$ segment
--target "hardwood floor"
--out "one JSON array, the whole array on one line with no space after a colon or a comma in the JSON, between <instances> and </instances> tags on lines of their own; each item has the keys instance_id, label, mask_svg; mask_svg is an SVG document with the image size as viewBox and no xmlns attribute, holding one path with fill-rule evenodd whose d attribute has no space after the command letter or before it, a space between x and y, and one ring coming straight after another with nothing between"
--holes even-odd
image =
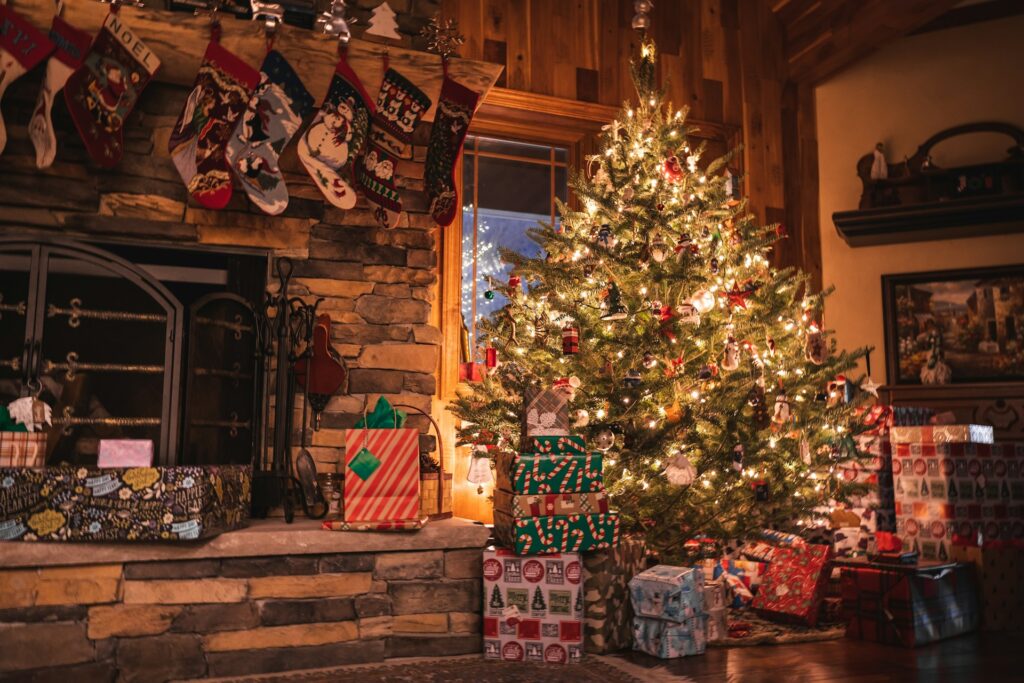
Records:
<instances>
[{"instance_id":1,"label":"hardwood floor","mask_svg":"<svg viewBox=\"0 0 1024 683\"><path fill-rule=\"evenodd\" d=\"M649 681L676 680L698 683L804 683L1004 683L1024 680L1024 634L987 633L969 635L913 649L907 649L847 639L794 645L757 646L740 648L709 648L703 656L664 661L639 653L631 653L621 656L629 671L639 678Z\"/></svg>"}]
</instances>

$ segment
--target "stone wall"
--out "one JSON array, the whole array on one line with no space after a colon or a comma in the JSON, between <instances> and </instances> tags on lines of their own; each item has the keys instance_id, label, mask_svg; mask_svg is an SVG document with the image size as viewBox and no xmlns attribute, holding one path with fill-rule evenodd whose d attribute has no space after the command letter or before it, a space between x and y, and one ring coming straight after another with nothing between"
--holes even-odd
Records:
<instances>
[{"instance_id":1,"label":"stone wall","mask_svg":"<svg viewBox=\"0 0 1024 683\"><path fill-rule=\"evenodd\" d=\"M121 563L0 570L0 679L89 682L114 680L153 682L209 676L225 676L315 668L380 661L393 657L454 655L481 652L481 550L473 548L406 552L330 554Z\"/></svg>"}]
</instances>

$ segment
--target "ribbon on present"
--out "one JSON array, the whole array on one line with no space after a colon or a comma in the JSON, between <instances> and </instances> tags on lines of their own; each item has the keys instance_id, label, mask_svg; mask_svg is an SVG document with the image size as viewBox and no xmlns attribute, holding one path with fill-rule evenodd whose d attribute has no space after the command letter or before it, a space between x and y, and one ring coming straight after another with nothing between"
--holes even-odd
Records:
<instances>
[{"instance_id":1,"label":"ribbon on present","mask_svg":"<svg viewBox=\"0 0 1024 683\"><path fill-rule=\"evenodd\" d=\"M387 399L381 396L378 400L373 411L368 414L364 411L364 417L356 423L355 429L399 429L403 427L408 414L391 405Z\"/></svg>"}]
</instances>

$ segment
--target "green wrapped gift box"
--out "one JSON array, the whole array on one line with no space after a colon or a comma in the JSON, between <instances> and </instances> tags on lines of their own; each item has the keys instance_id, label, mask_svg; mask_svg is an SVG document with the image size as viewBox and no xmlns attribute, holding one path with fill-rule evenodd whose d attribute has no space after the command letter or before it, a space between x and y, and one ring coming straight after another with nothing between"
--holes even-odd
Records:
<instances>
[{"instance_id":1,"label":"green wrapped gift box","mask_svg":"<svg viewBox=\"0 0 1024 683\"><path fill-rule=\"evenodd\" d=\"M566 493L603 491L602 454L598 452L581 455L550 455L531 453L517 454L500 451L496 457L497 482L498 488L520 494Z\"/></svg>"},{"instance_id":2,"label":"green wrapped gift box","mask_svg":"<svg viewBox=\"0 0 1024 683\"><path fill-rule=\"evenodd\" d=\"M494 509L516 517L531 517L580 514L609 513L609 498L605 491L582 493L518 494L496 488L493 494L494 498Z\"/></svg>"},{"instance_id":3,"label":"green wrapped gift box","mask_svg":"<svg viewBox=\"0 0 1024 683\"><path fill-rule=\"evenodd\" d=\"M619 515L613 512L584 515L570 515L547 517L513 517L496 510L494 516L494 532L499 543L514 550L519 555L574 552L581 552L609 548L617 544L619 533Z\"/></svg>"},{"instance_id":4,"label":"green wrapped gift box","mask_svg":"<svg viewBox=\"0 0 1024 683\"><path fill-rule=\"evenodd\" d=\"M585 455L586 447L584 437L576 436L529 436L521 449L523 453L567 455Z\"/></svg>"}]
</instances>

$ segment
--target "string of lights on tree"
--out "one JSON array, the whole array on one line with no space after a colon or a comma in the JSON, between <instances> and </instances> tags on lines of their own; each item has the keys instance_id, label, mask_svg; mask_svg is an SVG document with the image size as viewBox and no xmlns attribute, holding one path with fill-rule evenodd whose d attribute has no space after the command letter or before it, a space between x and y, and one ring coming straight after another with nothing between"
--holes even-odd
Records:
<instances>
[{"instance_id":1,"label":"string of lights on tree","mask_svg":"<svg viewBox=\"0 0 1024 683\"><path fill-rule=\"evenodd\" d=\"M648 41L631 69L639 100L602 129L602 148L570 182L580 209L560 204L561 226L540 225L529 234L544 250L538 259L502 249L501 258L514 269L507 282L493 285L509 302L478 325L480 342L494 350L484 382L469 386L452 409L468 423L460 434L464 444L516 450L523 392L530 384L561 387L570 395L574 430L589 435L589 445L605 451L605 481L626 525L668 555L681 551L684 541L701 534L722 539L740 537L759 528L809 520L825 501L863 492L864 487L830 476L839 461L858 457L851 435L857 430L851 383L844 378L864 352L838 352L821 324L824 294L809 291L809 276L790 268L775 269L769 260L773 244L785 236L781 226L759 226L738 193L738 182L729 169L730 155L704 163L704 143L693 144L685 110L673 109L655 83L656 52Z\"/></svg>"}]
</instances>

